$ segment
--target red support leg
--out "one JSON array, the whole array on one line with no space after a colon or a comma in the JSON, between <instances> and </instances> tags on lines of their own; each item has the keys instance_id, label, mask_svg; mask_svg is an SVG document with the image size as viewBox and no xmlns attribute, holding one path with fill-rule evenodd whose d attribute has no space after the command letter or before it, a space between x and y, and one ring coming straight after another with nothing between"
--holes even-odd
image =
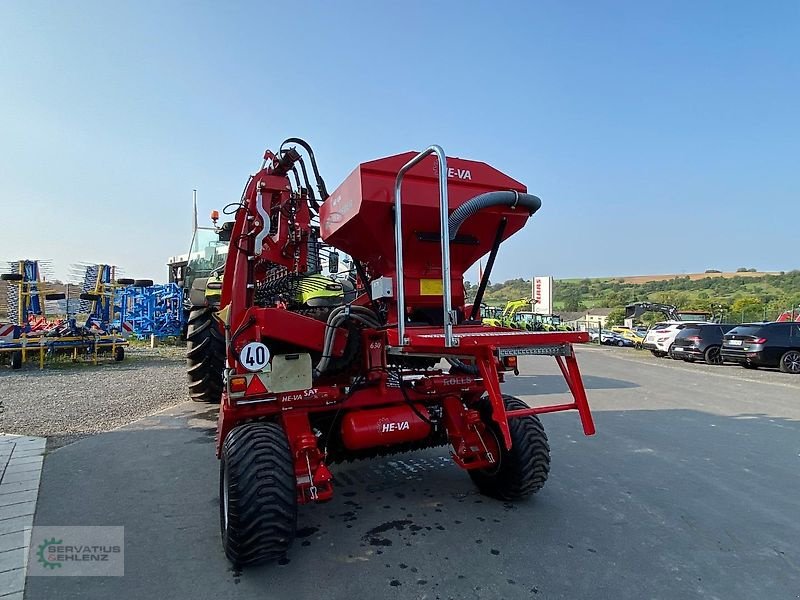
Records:
<instances>
[{"instance_id":1,"label":"red support leg","mask_svg":"<svg viewBox=\"0 0 800 600\"><path fill-rule=\"evenodd\" d=\"M566 368L561 370L565 372L565 377L575 400L585 435L593 435L595 432L595 428L576 358L573 353L565 358L566 362Z\"/></svg>"},{"instance_id":2,"label":"red support leg","mask_svg":"<svg viewBox=\"0 0 800 600\"><path fill-rule=\"evenodd\" d=\"M499 382L499 378L495 363L494 356L490 348L485 348L485 351L475 358L492 407L492 417L500 429L506 449L511 449L511 441L510 434L505 407L503 400Z\"/></svg>"}]
</instances>

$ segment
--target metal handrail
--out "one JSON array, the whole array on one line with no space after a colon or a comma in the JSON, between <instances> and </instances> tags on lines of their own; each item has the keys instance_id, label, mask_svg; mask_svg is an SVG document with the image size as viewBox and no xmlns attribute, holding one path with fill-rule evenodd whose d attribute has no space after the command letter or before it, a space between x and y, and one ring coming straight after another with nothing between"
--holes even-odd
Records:
<instances>
[{"instance_id":1,"label":"metal handrail","mask_svg":"<svg viewBox=\"0 0 800 600\"><path fill-rule=\"evenodd\" d=\"M453 326L455 319L455 315L452 310L449 241L448 228L449 208L447 188L447 160L443 149L437 145L432 145L406 163L399 171L396 177L395 188L395 242L396 264L396 288L398 344L404 347L408 342L405 336L405 303L404 284L401 193L402 180L406 172L428 156L435 153L439 162L439 185L441 244L443 295L444 333L445 347L453 347L458 345L458 341L453 337Z\"/></svg>"}]
</instances>

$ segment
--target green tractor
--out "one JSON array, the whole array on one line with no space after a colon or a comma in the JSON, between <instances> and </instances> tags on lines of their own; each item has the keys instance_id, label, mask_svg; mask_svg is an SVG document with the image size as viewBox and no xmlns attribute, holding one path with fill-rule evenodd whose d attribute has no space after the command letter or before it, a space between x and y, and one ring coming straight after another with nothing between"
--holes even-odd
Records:
<instances>
[{"instance_id":1,"label":"green tractor","mask_svg":"<svg viewBox=\"0 0 800 600\"><path fill-rule=\"evenodd\" d=\"M225 365L225 339L214 321L214 315L219 309L223 272L233 223L224 223L219 228L216 223L220 216L216 210L211 213L212 226L198 227L195 208L195 215L192 239L188 254L174 257L168 261L170 283L174 282L184 288L184 309L186 313L187 368L190 398L196 402L219 403L223 388L223 372Z\"/></svg>"},{"instance_id":2,"label":"green tractor","mask_svg":"<svg viewBox=\"0 0 800 600\"><path fill-rule=\"evenodd\" d=\"M527 324L519 318L518 313L524 308L531 305L531 298L524 298L517 300L508 301L502 312L499 308L489 307L482 311L484 316L482 320L484 324L497 327L504 327L518 329L527 329Z\"/></svg>"},{"instance_id":3,"label":"green tractor","mask_svg":"<svg viewBox=\"0 0 800 600\"><path fill-rule=\"evenodd\" d=\"M218 226L219 211L211 211L212 226L197 226L196 205L193 232L189 253L169 259L169 280L184 288L184 308L186 312L187 370L190 397L195 402L219 403L224 386L223 377L226 359L225 338L216 320L216 314L226 307L220 306L225 265L234 222L225 222ZM287 306L309 310L309 316L325 320L330 307L341 306L343 299L349 301L355 298L355 273L347 273L335 278L339 260L338 254L324 246L318 239L318 231L314 230L314 239L308 241L315 249L309 272L293 279L293 284L284 297ZM323 275L323 266L330 275Z\"/></svg>"}]
</instances>

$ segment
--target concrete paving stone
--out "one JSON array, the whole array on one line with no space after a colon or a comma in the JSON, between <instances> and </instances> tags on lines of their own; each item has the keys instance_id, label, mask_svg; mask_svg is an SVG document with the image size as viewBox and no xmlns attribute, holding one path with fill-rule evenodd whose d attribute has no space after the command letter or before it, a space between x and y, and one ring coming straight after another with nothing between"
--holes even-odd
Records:
<instances>
[{"instance_id":1,"label":"concrete paving stone","mask_svg":"<svg viewBox=\"0 0 800 600\"><path fill-rule=\"evenodd\" d=\"M23 457L16 457L11 461L14 465L29 464L35 464L37 463L41 465L43 461L44 455L38 455L37 456ZM0 464L2 464L2 459L0 459Z\"/></svg>"},{"instance_id":2,"label":"concrete paving stone","mask_svg":"<svg viewBox=\"0 0 800 600\"><path fill-rule=\"evenodd\" d=\"M43 450L39 449L30 449L20 450L16 449L12 454L12 459L36 456L40 456L43 455Z\"/></svg>"},{"instance_id":3,"label":"concrete paving stone","mask_svg":"<svg viewBox=\"0 0 800 600\"><path fill-rule=\"evenodd\" d=\"M24 571L21 567L14 570L0 573L0 596L17 593L22 594L24 587Z\"/></svg>"},{"instance_id":4,"label":"concrete paving stone","mask_svg":"<svg viewBox=\"0 0 800 600\"><path fill-rule=\"evenodd\" d=\"M15 532L4 534L0 534L0 552L4 552L9 550L13 550L24 547L25 534L24 531Z\"/></svg>"},{"instance_id":5,"label":"concrete paving stone","mask_svg":"<svg viewBox=\"0 0 800 600\"><path fill-rule=\"evenodd\" d=\"M31 471L13 472L4 474L1 483L10 483L26 481L39 481L41 471L38 469Z\"/></svg>"},{"instance_id":6,"label":"concrete paving stone","mask_svg":"<svg viewBox=\"0 0 800 600\"><path fill-rule=\"evenodd\" d=\"M30 501L6 506L0 506L0 523L4 520L26 515L32 515L35 511L35 502Z\"/></svg>"},{"instance_id":7,"label":"concrete paving stone","mask_svg":"<svg viewBox=\"0 0 800 600\"><path fill-rule=\"evenodd\" d=\"M0 573L4 573L10 571L23 568L25 564L25 560L27 555L25 547L20 547L10 550L0 551Z\"/></svg>"},{"instance_id":8,"label":"concrete paving stone","mask_svg":"<svg viewBox=\"0 0 800 600\"><path fill-rule=\"evenodd\" d=\"M0 595L0 599L3 600L23 600L23 592L21 591L19 592L14 592L10 594Z\"/></svg>"},{"instance_id":9,"label":"concrete paving stone","mask_svg":"<svg viewBox=\"0 0 800 600\"><path fill-rule=\"evenodd\" d=\"M34 479L10 482L0 482L0 497L5 494L23 491L34 490L38 490L38 480Z\"/></svg>"},{"instance_id":10,"label":"concrete paving stone","mask_svg":"<svg viewBox=\"0 0 800 600\"><path fill-rule=\"evenodd\" d=\"M8 442L20 444L36 444L41 443L42 439L46 441L46 438L34 436L17 435L9 434L3 434L0 436L0 440L4 440Z\"/></svg>"},{"instance_id":11,"label":"concrete paving stone","mask_svg":"<svg viewBox=\"0 0 800 600\"><path fill-rule=\"evenodd\" d=\"M36 501L38 494L38 489L33 489L31 490L25 490L2 494L0 494L0 507L27 501Z\"/></svg>"},{"instance_id":12,"label":"concrete paving stone","mask_svg":"<svg viewBox=\"0 0 800 600\"><path fill-rule=\"evenodd\" d=\"M3 478L11 474L30 472L34 472L35 473L41 471L42 460L37 463L25 463L19 464L14 460L12 459L5 469ZM38 458L43 459L43 456Z\"/></svg>"},{"instance_id":13,"label":"concrete paving stone","mask_svg":"<svg viewBox=\"0 0 800 600\"><path fill-rule=\"evenodd\" d=\"M33 515L23 515L23 516L0 520L0 534L3 534L21 531L32 526L33 520Z\"/></svg>"}]
</instances>

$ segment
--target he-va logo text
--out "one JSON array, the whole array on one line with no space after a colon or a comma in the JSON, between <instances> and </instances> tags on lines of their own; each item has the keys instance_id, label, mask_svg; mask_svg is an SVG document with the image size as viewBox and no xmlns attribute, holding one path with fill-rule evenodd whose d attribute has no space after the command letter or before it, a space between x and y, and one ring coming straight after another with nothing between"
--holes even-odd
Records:
<instances>
[{"instance_id":1,"label":"he-va logo text","mask_svg":"<svg viewBox=\"0 0 800 600\"><path fill-rule=\"evenodd\" d=\"M383 433L399 431L409 430L410 426L408 421L404 421L400 422L383 423L381 432Z\"/></svg>"},{"instance_id":2,"label":"he-va logo text","mask_svg":"<svg viewBox=\"0 0 800 600\"><path fill-rule=\"evenodd\" d=\"M464 180L471 180L471 173L469 169L455 168L450 167L447 171L448 178L458 178Z\"/></svg>"}]
</instances>

